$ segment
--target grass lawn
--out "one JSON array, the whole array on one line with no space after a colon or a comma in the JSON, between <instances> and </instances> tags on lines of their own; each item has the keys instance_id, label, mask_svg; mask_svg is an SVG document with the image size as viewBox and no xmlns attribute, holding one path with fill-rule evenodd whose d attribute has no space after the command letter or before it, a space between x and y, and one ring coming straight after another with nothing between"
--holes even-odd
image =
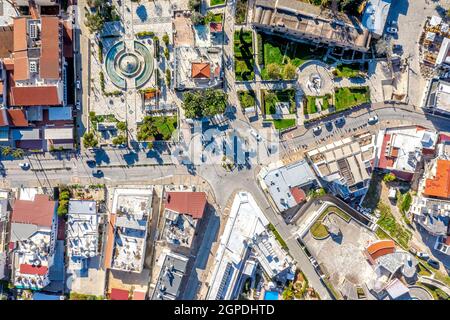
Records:
<instances>
[{"instance_id":1,"label":"grass lawn","mask_svg":"<svg viewBox=\"0 0 450 320\"><path fill-rule=\"evenodd\" d=\"M280 130L286 129L291 127L295 126L296 122L296 120L294 119L271 119L273 120L269 120L274 123L274 125L275 129Z\"/></svg>"},{"instance_id":2,"label":"grass lawn","mask_svg":"<svg viewBox=\"0 0 450 320\"><path fill-rule=\"evenodd\" d=\"M311 226L310 231L313 237L319 239L325 238L329 234L326 228L322 223L322 219L317 219L314 224Z\"/></svg>"},{"instance_id":3,"label":"grass lawn","mask_svg":"<svg viewBox=\"0 0 450 320\"><path fill-rule=\"evenodd\" d=\"M235 67L236 81L254 80L254 65L252 33L251 31L244 31L242 32L236 31L234 35L234 47L235 63Z\"/></svg>"},{"instance_id":4,"label":"grass lawn","mask_svg":"<svg viewBox=\"0 0 450 320\"><path fill-rule=\"evenodd\" d=\"M210 0L210 6L212 6L221 5L225 3L225 0Z\"/></svg>"},{"instance_id":5,"label":"grass lawn","mask_svg":"<svg viewBox=\"0 0 450 320\"><path fill-rule=\"evenodd\" d=\"M276 104L279 102L290 102L290 110L289 110L291 114L295 113L295 89L286 89L279 91L263 91L263 99L265 114L271 115L276 113Z\"/></svg>"},{"instance_id":6,"label":"grass lawn","mask_svg":"<svg viewBox=\"0 0 450 320\"><path fill-rule=\"evenodd\" d=\"M249 107L253 107L257 104L255 103L256 97L255 92L252 90L248 90L250 91L239 91L237 92L241 107L242 108L244 109Z\"/></svg>"},{"instance_id":7,"label":"grass lawn","mask_svg":"<svg viewBox=\"0 0 450 320\"><path fill-rule=\"evenodd\" d=\"M267 65L274 63L279 65L282 67L290 61L295 67L298 67L305 62L309 60L316 59L321 60L326 52L326 48L317 48L308 44L290 41L276 36L261 34L262 35L264 62L264 68L261 72L261 75L264 80L269 80L270 78L267 73Z\"/></svg>"},{"instance_id":8,"label":"grass lawn","mask_svg":"<svg viewBox=\"0 0 450 320\"><path fill-rule=\"evenodd\" d=\"M332 96L328 94L327 95L318 97L310 96L306 96L307 100L304 107L304 114L312 114L318 112L316 104L316 99L323 99L322 110L327 110L329 107L329 100Z\"/></svg>"},{"instance_id":9,"label":"grass lawn","mask_svg":"<svg viewBox=\"0 0 450 320\"><path fill-rule=\"evenodd\" d=\"M404 248L408 248L408 245L411 238L411 232L403 227L397 222L391 211L389 206L381 202L378 204L378 208L380 211L380 218L377 223L381 227L393 238Z\"/></svg>"},{"instance_id":10,"label":"grass lawn","mask_svg":"<svg viewBox=\"0 0 450 320\"><path fill-rule=\"evenodd\" d=\"M177 125L177 118L178 117L175 116L171 117L165 117L167 121L164 121L164 117L154 117L154 122L156 127L158 131L158 133L155 137L156 140L167 140L171 138L172 132L176 129Z\"/></svg>"},{"instance_id":11,"label":"grass lawn","mask_svg":"<svg viewBox=\"0 0 450 320\"><path fill-rule=\"evenodd\" d=\"M365 75L363 74L365 73L361 70L361 66L362 67L360 63L354 63L352 64L341 64L337 66L333 73L336 77L347 78L351 78L361 76Z\"/></svg>"},{"instance_id":12,"label":"grass lawn","mask_svg":"<svg viewBox=\"0 0 450 320\"><path fill-rule=\"evenodd\" d=\"M214 22L219 23L223 22L223 15L222 13L219 13L215 14L211 22Z\"/></svg>"},{"instance_id":13,"label":"grass lawn","mask_svg":"<svg viewBox=\"0 0 450 320\"><path fill-rule=\"evenodd\" d=\"M335 89L335 105L336 111L341 111L360 104L370 102L370 94L369 87L365 86L361 87L348 87Z\"/></svg>"}]
</instances>

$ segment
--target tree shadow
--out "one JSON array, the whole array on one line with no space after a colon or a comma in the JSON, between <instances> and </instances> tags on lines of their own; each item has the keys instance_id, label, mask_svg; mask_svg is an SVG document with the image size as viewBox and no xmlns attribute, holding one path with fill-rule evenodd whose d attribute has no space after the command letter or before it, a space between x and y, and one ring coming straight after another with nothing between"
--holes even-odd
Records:
<instances>
[{"instance_id":1,"label":"tree shadow","mask_svg":"<svg viewBox=\"0 0 450 320\"><path fill-rule=\"evenodd\" d=\"M103 162L107 164L111 163L110 162L110 159L106 152L102 149L97 149L94 153L94 158L96 162L96 163L100 165Z\"/></svg>"},{"instance_id":2,"label":"tree shadow","mask_svg":"<svg viewBox=\"0 0 450 320\"><path fill-rule=\"evenodd\" d=\"M139 157L137 153L131 151L127 154L125 154L124 153L123 158L127 164L128 165L132 165L138 162L139 161Z\"/></svg>"}]
</instances>

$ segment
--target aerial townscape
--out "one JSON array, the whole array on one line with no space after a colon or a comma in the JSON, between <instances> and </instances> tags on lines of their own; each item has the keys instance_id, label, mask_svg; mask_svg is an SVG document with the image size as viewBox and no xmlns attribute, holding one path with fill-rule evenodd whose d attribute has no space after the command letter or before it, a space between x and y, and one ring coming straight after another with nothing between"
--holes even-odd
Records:
<instances>
[{"instance_id":1,"label":"aerial townscape","mask_svg":"<svg viewBox=\"0 0 450 320\"><path fill-rule=\"evenodd\" d=\"M450 300L450 0L0 0L0 300L241 300L433 300Z\"/></svg>"}]
</instances>

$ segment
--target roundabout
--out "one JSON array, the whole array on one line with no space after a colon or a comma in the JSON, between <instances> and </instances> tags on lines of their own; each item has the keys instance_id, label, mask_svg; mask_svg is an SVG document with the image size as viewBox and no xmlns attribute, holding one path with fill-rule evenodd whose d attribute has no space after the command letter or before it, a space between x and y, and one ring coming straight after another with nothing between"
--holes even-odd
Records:
<instances>
[{"instance_id":1,"label":"roundabout","mask_svg":"<svg viewBox=\"0 0 450 320\"><path fill-rule=\"evenodd\" d=\"M152 75L154 66L153 63L153 56L149 49L143 44L138 41L127 43L121 41L114 44L109 50L106 56L105 63L106 72L112 83L117 87L123 90L126 90L132 88L140 88L148 82Z\"/></svg>"}]
</instances>

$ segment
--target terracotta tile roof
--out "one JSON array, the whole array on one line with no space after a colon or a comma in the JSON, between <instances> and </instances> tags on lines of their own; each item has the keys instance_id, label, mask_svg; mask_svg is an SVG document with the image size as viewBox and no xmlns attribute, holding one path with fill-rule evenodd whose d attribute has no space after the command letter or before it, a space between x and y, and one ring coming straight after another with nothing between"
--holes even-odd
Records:
<instances>
[{"instance_id":1,"label":"terracotta tile roof","mask_svg":"<svg viewBox=\"0 0 450 320\"><path fill-rule=\"evenodd\" d=\"M394 162L392 158L387 158L385 152L387 144L390 140L391 136L390 134L386 134L383 139L383 141L380 153L380 157L378 163L378 167L384 169L392 167Z\"/></svg>"},{"instance_id":2,"label":"terracotta tile roof","mask_svg":"<svg viewBox=\"0 0 450 320\"><path fill-rule=\"evenodd\" d=\"M223 31L223 27L222 23L218 23L212 22L210 24L210 32L221 32Z\"/></svg>"},{"instance_id":3,"label":"terracotta tile roof","mask_svg":"<svg viewBox=\"0 0 450 320\"><path fill-rule=\"evenodd\" d=\"M29 78L29 63L27 53L26 51L22 51L18 52L14 52L14 79L17 80L28 80Z\"/></svg>"},{"instance_id":4,"label":"terracotta tile roof","mask_svg":"<svg viewBox=\"0 0 450 320\"><path fill-rule=\"evenodd\" d=\"M62 103L59 98L57 88L56 86L40 86L36 87L11 87L11 93L10 106L52 106L61 105Z\"/></svg>"},{"instance_id":5,"label":"terracotta tile roof","mask_svg":"<svg viewBox=\"0 0 450 320\"><path fill-rule=\"evenodd\" d=\"M145 300L145 294L147 293L140 291L134 291L133 294L132 300Z\"/></svg>"},{"instance_id":6,"label":"terracotta tile roof","mask_svg":"<svg viewBox=\"0 0 450 320\"><path fill-rule=\"evenodd\" d=\"M110 296L110 300L128 300L129 296L129 291L121 289L112 288L111 291Z\"/></svg>"},{"instance_id":7,"label":"terracotta tile roof","mask_svg":"<svg viewBox=\"0 0 450 320\"><path fill-rule=\"evenodd\" d=\"M206 193L202 192L168 192L166 201L165 208L178 213L183 214L191 215L194 219L198 219L202 218L206 205Z\"/></svg>"},{"instance_id":8,"label":"terracotta tile roof","mask_svg":"<svg viewBox=\"0 0 450 320\"><path fill-rule=\"evenodd\" d=\"M40 72L40 77L44 79L60 79L60 48L61 46L59 33L60 29L60 25L59 18L54 16L41 17L41 52L39 72Z\"/></svg>"},{"instance_id":9,"label":"terracotta tile roof","mask_svg":"<svg viewBox=\"0 0 450 320\"><path fill-rule=\"evenodd\" d=\"M375 260L380 257L387 254L396 252L395 251L395 244L393 240L382 240L374 242L367 247L367 252L373 260Z\"/></svg>"},{"instance_id":10,"label":"terracotta tile roof","mask_svg":"<svg viewBox=\"0 0 450 320\"><path fill-rule=\"evenodd\" d=\"M28 125L28 121L24 110L18 109L8 109L9 120L10 126L19 127L27 127Z\"/></svg>"},{"instance_id":11,"label":"terracotta tile roof","mask_svg":"<svg viewBox=\"0 0 450 320\"><path fill-rule=\"evenodd\" d=\"M27 50L27 18L23 17L20 17L13 20L14 31L13 42L13 47L15 52L19 51L23 51Z\"/></svg>"},{"instance_id":12,"label":"terracotta tile roof","mask_svg":"<svg viewBox=\"0 0 450 320\"><path fill-rule=\"evenodd\" d=\"M16 223L32 224L34 225L51 228L53 222L53 218L55 213L56 202L51 200L45 195L41 194L35 196L34 201L22 200L16 200L13 206L11 217L11 222Z\"/></svg>"},{"instance_id":13,"label":"terracotta tile roof","mask_svg":"<svg viewBox=\"0 0 450 320\"><path fill-rule=\"evenodd\" d=\"M13 35L14 35L12 26L4 26L0 27L0 58L5 58L10 57L14 49L13 42Z\"/></svg>"},{"instance_id":14,"label":"terracotta tile roof","mask_svg":"<svg viewBox=\"0 0 450 320\"><path fill-rule=\"evenodd\" d=\"M306 195L304 191L300 188L298 187L294 187L290 189L290 191L296 202L298 204L302 202L306 199Z\"/></svg>"},{"instance_id":15,"label":"terracotta tile roof","mask_svg":"<svg viewBox=\"0 0 450 320\"><path fill-rule=\"evenodd\" d=\"M192 65L192 74L191 72L192 78L200 79L198 78L210 78L211 76L210 63L199 63L193 62Z\"/></svg>"},{"instance_id":16,"label":"terracotta tile roof","mask_svg":"<svg viewBox=\"0 0 450 320\"><path fill-rule=\"evenodd\" d=\"M44 275L48 273L48 267L44 266L35 266L27 264L21 264L19 268L20 273L24 274L37 275Z\"/></svg>"},{"instance_id":17,"label":"terracotta tile roof","mask_svg":"<svg viewBox=\"0 0 450 320\"><path fill-rule=\"evenodd\" d=\"M0 127L2 127L9 126L8 115L7 110L5 109L0 109Z\"/></svg>"},{"instance_id":18,"label":"terracotta tile roof","mask_svg":"<svg viewBox=\"0 0 450 320\"><path fill-rule=\"evenodd\" d=\"M73 30L70 23L71 22L65 21L63 23L64 28L63 31L63 53L64 57L68 58L72 58L73 56Z\"/></svg>"},{"instance_id":19,"label":"terracotta tile roof","mask_svg":"<svg viewBox=\"0 0 450 320\"><path fill-rule=\"evenodd\" d=\"M433 196L443 198L450 198L450 161L446 160L438 159L437 162L436 176L432 179L426 179L424 194L428 196Z\"/></svg>"},{"instance_id":20,"label":"terracotta tile roof","mask_svg":"<svg viewBox=\"0 0 450 320\"><path fill-rule=\"evenodd\" d=\"M111 214L109 223L108 224L107 235L105 251L104 267L106 268L110 268L111 267L112 257L114 245L114 228L116 219L116 215L115 214Z\"/></svg>"}]
</instances>

